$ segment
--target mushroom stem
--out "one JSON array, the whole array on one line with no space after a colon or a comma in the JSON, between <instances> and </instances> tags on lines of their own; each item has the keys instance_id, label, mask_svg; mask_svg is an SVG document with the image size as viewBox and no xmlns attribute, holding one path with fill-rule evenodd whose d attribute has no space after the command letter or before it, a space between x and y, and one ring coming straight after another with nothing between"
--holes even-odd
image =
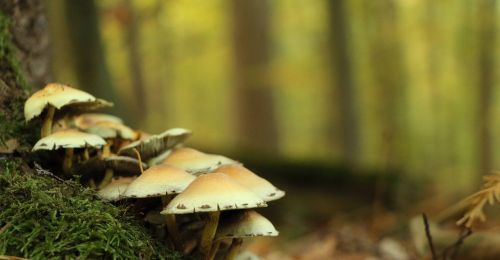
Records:
<instances>
[{"instance_id":1,"label":"mushroom stem","mask_svg":"<svg viewBox=\"0 0 500 260\"><path fill-rule=\"evenodd\" d=\"M231 245L228 250L226 254L225 260L230 260L234 259L238 252L240 248L243 241L241 238L233 238Z\"/></svg>"},{"instance_id":2,"label":"mushroom stem","mask_svg":"<svg viewBox=\"0 0 500 260\"><path fill-rule=\"evenodd\" d=\"M89 160L90 156L89 157L89 152L87 147L86 146L83 153L83 157L84 161L85 161Z\"/></svg>"},{"instance_id":3,"label":"mushroom stem","mask_svg":"<svg viewBox=\"0 0 500 260\"><path fill-rule=\"evenodd\" d=\"M210 259L210 250L212 246L212 242L215 235L218 224L220 213L219 211L215 211L213 212L208 212L208 220L203 230L200 243L200 251L202 259Z\"/></svg>"},{"instance_id":4,"label":"mushroom stem","mask_svg":"<svg viewBox=\"0 0 500 260\"><path fill-rule=\"evenodd\" d=\"M213 243L213 245L210 250L209 258L210 260L214 259L218 250L220 246L220 240L217 240L217 241Z\"/></svg>"},{"instance_id":5,"label":"mushroom stem","mask_svg":"<svg viewBox=\"0 0 500 260\"><path fill-rule=\"evenodd\" d=\"M103 150L102 157L105 158L110 156L111 154L111 142L113 142L108 140L104 146L103 145Z\"/></svg>"},{"instance_id":6,"label":"mushroom stem","mask_svg":"<svg viewBox=\"0 0 500 260\"><path fill-rule=\"evenodd\" d=\"M73 148L66 148L65 151L65 155L63 163L63 172L68 175L70 175L70 170L72 166L72 162L73 158L74 150Z\"/></svg>"},{"instance_id":7,"label":"mushroom stem","mask_svg":"<svg viewBox=\"0 0 500 260\"><path fill-rule=\"evenodd\" d=\"M113 177L114 171L113 173L113 169L109 168L106 168L105 173L105 174L102 180L98 186L99 189L101 189L107 185L109 183L110 183Z\"/></svg>"},{"instance_id":8,"label":"mushroom stem","mask_svg":"<svg viewBox=\"0 0 500 260\"><path fill-rule=\"evenodd\" d=\"M168 233L171 240L174 245L175 249L182 252L183 251L183 247L182 242L179 231L177 227L175 215L173 214L166 214L165 217L165 221L167 228ZM164 206L165 206L169 203L171 199L171 195L166 195L161 197L163 205Z\"/></svg>"},{"instance_id":9,"label":"mushroom stem","mask_svg":"<svg viewBox=\"0 0 500 260\"><path fill-rule=\"evenodd\" d=\"M41 130L41 138L42 138L51 134L52 133L52 129L53 119L55 111L55 107L49 104L47 107L47 109L43 122Z\"/></svg>"}]
</instances>

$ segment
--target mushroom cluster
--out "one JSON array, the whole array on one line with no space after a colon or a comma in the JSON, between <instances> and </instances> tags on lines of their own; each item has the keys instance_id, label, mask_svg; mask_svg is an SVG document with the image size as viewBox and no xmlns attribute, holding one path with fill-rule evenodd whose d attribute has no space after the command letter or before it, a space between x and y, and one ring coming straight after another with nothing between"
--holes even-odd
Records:
<instances>
[{"instance_id":1,"label":"mushroom cluster","mask_svg":"<svg viewBox=\"0 0 500 260\"><path fill-rule=\"evenodd\" d=\"M255 211L254 208L266 207L269 202L283 197L285 192L275 187L268 181L246 168L240 162L221 155L207 153L185 146L184 141L191 135L191 131L181 128L174 128L156 135L134 130L124 124L120 118L107 114L87 113L93 110L113 105L110 102L96 98L90 94L62 84L52 83L32 95L25 104L25 116L27 121L39 117L43 118L41 138L34 146L33 151L65 149L62 168L66 178L79 174L81 182L97 190L97 194L103 199L111 202L132 203L145 218L146 224L158 231L158 239L164 239L177 250L187 254L198 254L203 259L211 259L218 258L233 259L241 246L243 238L257 236L277 236L278 232L270 221Z\"/></svg>"}]
</instances>

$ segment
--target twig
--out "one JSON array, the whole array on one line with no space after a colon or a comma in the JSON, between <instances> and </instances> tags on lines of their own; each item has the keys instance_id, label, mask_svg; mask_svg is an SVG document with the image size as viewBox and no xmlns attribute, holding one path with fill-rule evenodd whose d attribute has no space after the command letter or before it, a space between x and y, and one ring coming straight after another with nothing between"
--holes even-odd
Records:
<instances>
[{"instance_id":1,"label":"twig","mask_svg":"<svg viewBox=\"0 0 500 260\"><path fill-rule=\"evenodd\" d=\"M459 238L458 237L457 241L448 247L443 251L443 259L447 259L447 257L448 251L452 250L450 259L456 259L458 255L459 250L465 239L472 234L472 230L469 228L467 228L463 230L462 231Z\"/></svg>"},{"instance_id":2,"label":"twig","mask_svg":"<svg viewBox=\"0 0 500 260\"><path fill-rule=\"evenodd\" d=\"M35 170L35 171L38 175L47 176L55 179L61 182L65 182L65 180L61 178L49 171L42 168L38 163L34 162Z\"/></svg>"},{"instance_id":3,"label":"twig","mask_svg":"<svg viewBox=\"0 0 500 260\"><path fill-rule=\"evenodd\" d=\"M425 227L425 231L429 246L431 251L432 257L433 260L437 260L437 258L433 242L427 217L425 213L422 213L423 220Z\"/></svg>"}]
</instances>

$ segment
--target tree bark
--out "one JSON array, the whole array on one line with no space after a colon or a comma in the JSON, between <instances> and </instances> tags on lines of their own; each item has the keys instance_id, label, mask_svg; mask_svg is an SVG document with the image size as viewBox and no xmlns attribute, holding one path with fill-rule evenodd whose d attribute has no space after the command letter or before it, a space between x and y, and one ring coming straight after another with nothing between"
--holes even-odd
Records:
<instances>
[{"instance_id":1,"label":"tree bark","mask_svg":"<svg viewBox=\"0 0 500 260\"><path fill-rule=\"evenodd\" d=\"M340 143L341 150L344 152L342 160L351 166L354 166L359 150L357 112L355 87L352 81L352 66L349 51L349 25L345 1L328 1L329 9L330 42L331 46L331 62L332 74L334 78L332 84L333 89L332 104L331 110L340 112L331 114L338 114L340 124L334 124L335 120L331 117L329 131L332 139L337 136L341 136Z\"/></svg>"},{"instance_id":2,"label":"tree bark","mask_svg":"<svg viewBox=\"0 0 500 260\"><path fill-rule=\"evenodd\" d=\"M30 142L30 135L33 131L24 123L23 104L29 93L30 86L38 87L50 80L49 65L47 23L40 0L6 0L0 2L0 149L7 142L16 138L21 144Z\"/></svg>"},{"instance_id":3,"label":"tree bark","mask_svg":"<svg viewBox=\"0 0 500 260\"><path fill-rule=\"evenodd\" d=\"M272 89L268 70L270 54L269 17L269 5L267 0L236 0L230 2L232 12L234 60L235 94L237 142L239 146L246 151L255 152L271 152L277 150L278 143L277 136L277 130Z\"/></svg>"},{"instance_id":4,"label":"tree bark","mask_svg":"<svg viewBox=\"0 0 500 260\"><path fill-rule=\"evenodd\" d=\"M126 43L128 44L129 70L132 81L132 87L136 101L136 108L134 111L134 120L138 123L145 118L146 110L146 97L144 92L143 75L141 66L142 60L140 53L140 37L138 16L134 8L131 0L125 0L125 6L127 10L129 19L126 21L125 36Z\"/></svg>"},{"instance_id":5,"label":"tree bark","mask_svg":"<svg viewBox=\"0 0 500 260\"><path fill-rule=\"evenodd\" d=\"M105 53L101 41L99 29L99 20L98 11L94 0L72 0L63 2L65 13L65 19L67 26L67 32L70 42L71 61L66 61L70 64L73 64L76 77L78 82L76 87L83 89L91 93L97 97L115 102L115 112L123 116L125 115L119 111L123 111L120 101L112 85L105 58Z\"/></svg>"},{"instance_id":6,"label":"tree bark","mask_svg":"<svg viewBox=\"0 0 500 260\"><path fill-rule=\"evenodd\" d=\"M479 149L479 176L487 174L492 170L491 145L491 107L495 72L495 61L496 29L496 0L486 0L484 1L478 1L479 6L478 10L479 28L479 62L478 66L479 70L478 120L479 130L478 139ZM476 179L480 181L481 177Z\"/></svg>"}]
</instances>

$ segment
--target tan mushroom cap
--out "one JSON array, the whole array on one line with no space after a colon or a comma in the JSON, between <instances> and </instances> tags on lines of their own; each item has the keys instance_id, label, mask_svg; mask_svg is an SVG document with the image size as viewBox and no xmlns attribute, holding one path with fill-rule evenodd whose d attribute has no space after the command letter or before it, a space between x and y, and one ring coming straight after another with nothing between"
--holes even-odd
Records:
<instances>
[{"instance_id":1,"label":"tan mushroom cap","mask_svg":"<svg viewBox=\"0 0 500 260\"><path fill-rule=\"evenodd\" d=\"M123 120L118 117L112 115L100 113L86 113L78 116L74 117L73 121L75 125L79 128L84 129L91 127L97 124L97 123L106 122L111 122L116 123L123 124Z\"/></svg>"},{"instance_id":2,"label":"tan mushroom cap","mask_svg":"<svg viewBox=\"0 0 500 260\"><path fill-rule=\"evenodd\" d=\"M208 173L197 178L180 194L171 201L164 209L161 214L182 214L198 212L207 212L247 208L264 207L268 205L261 198L223 173Z\"/></svg>"},{"instance_id":3,"label":"tan mushroom cap","mask_svg":"<svg viewBox=\"0 0 500 260\"><path fill-rule=\"evenodd\" d=\"M64 106L71 104L85 102L91 102L96 100L96 98L90 94L86 92L76 89L70 87L62 84L54 83L50 83L40 90L36 92L31 96L27 100L24 107L24 112L26 121L29 121L42 113L46 106L50 104L58 109L60 109Z\"/></svg>"},{"instance_id":4,"label":"tan mushroom cap","mask_svg":"<svg viewBox=\"0 0 500 260\"><path fill-rule=\"evenodd\" d=\"M266 202L276 200L281 198L285 195L284 191L280 190L274 186L267 180L257 175L240 164L241 165L228 165L219 167L216 172L221 172L226 174L264 199Z\"/></svg>"},{"instance_id":5,"label":"tan mushroom cap","mask_svg":"<svg viewBox=\"0 0 500 260\"><path fill-rule=\"evenodd\" d=\"M110 183L103 188L101 189L97 192L98 196L105 200L111 201L115 201L121 199L123 195L123 194L129 185L130 183L134 181L135 177L122 177L117 179L113 179Z\"/></svg>"},{"instance_id":6,"label":"tan mushroom cap","mask_svg":"<svg viewBox=\"0 0 500 260\"><path fill-rule=\"evenodd\" d=\"M211 154L207 154L192 148L182 147L174 149L162 163L165 163L173 165L183 169L188 172L197 175L213 171L223 165L235 164L239 163L236 161L221 155Z\"/></svg>"},{"instance_id":7,"label":"tan mushroom cap","mask_svg":"<svg viewBox=\"0 0 500 260\"><path fill-rule=\"evenodd\" d=\"M170 194L176 194L182 192L195 178L195 177L178 168L168 165L159 165L150 168L143 173L133 182L129 186L123 195L128 198L138 198L155 197Z\"/></svg>"},{"instance_id":8,"label":"tan mushroom cap","mask_svg":"<svg viewBox=\"0 0 500 260\"><path fill-rule=\"evenodd\" d=\"M136 132L127 126L120 123L110 122L97 122L94 126L86 128L79 128L86 132L98 135L104 138L115 138L119 137L123 139L131 140L135 140L138 136Z\"/></svg>"},{"instance_id":9,"label":"tan mushroom cap","mask_svg":"<svg viewBox=\"0 0 500 260\"><path fill-rule=\"evenodd\" d=\"M279 233L275 228L273 224L266 218L253 210L249 210L247 211L235 212L235 213L223 217L220 222L221 223L218 228L215 236L215 240L218 240L230 238L238 238L260 236L277 236Z\"/></svg>"},{"instance_id":10,"label":"tan mushroom cap","mask_svg":"<svg viewBox=\"0 0 500 260\"><path fill-rule=\"evenodd\" d=\"M101 147L106 144L106 141L100 137L96 135L80 132L76 130L72 129L67 129L56 132L41 139L37 142L33 148L33 151L40 150L54 150L62 148L72 148L95 147Z\"/></svg>"}]
</instances>

